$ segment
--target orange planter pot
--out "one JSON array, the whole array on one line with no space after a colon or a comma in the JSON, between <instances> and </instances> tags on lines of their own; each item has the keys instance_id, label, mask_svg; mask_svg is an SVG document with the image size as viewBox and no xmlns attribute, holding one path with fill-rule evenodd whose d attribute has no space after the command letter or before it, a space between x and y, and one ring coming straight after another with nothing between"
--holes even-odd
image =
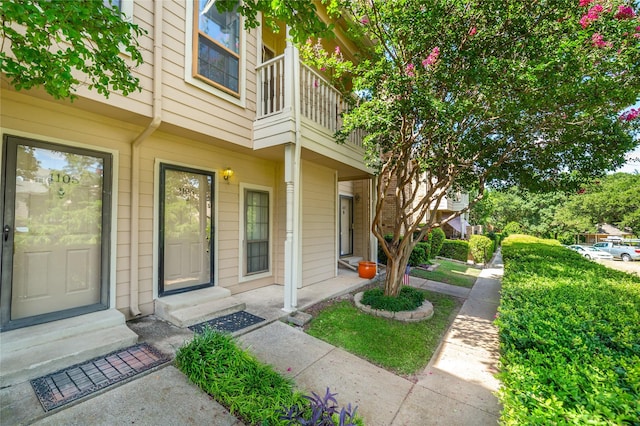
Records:
<instances>
[{"instance_id":1,"label":"orange planter pot","mask_svg":"<svg viewBox=\"0 0 640 426\"><path fill-rule=\"evenodd\" d=\"M377 269L377 266L375 262L365 261L361 261L358 265L358 272L360 277L370 279L375 277Z\"/></svg>"}]
</instances>

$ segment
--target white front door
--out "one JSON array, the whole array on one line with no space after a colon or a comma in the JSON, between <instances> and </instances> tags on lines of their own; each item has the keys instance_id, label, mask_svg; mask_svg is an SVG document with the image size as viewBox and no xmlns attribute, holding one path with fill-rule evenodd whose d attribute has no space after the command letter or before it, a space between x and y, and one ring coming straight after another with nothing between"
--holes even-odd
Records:
<instances>
[{"instance_id":1,"label":"white front door","mask_svg":"<svg viewBox=\"0 0 640 426\"><path fill-rule=\"evenodd\" d=\"M3 329L20 327L76 315L106 308L108 293L108 242L110 191L111 155L107 154L22 138L7 136L4 141L3 214L2 293L1 297Z\"/></svg>"}]
</instances>

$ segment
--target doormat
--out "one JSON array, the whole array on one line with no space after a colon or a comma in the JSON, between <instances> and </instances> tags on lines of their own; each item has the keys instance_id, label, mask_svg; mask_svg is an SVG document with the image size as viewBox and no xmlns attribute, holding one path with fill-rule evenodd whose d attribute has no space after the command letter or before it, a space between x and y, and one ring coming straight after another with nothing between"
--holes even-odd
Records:
<instances>
[{"instance_id":1,"label":"doormat","mask_svg":"<svg viewBox=\"0 0 640 426\"><path fill-rule=\"evenodd\" d=\"M187 327L192 331L201 334L207 326L218 331L231 333L258 323L265 320L264 318L251 314L245 311L240 311Z\"/></svg>"},{"instance_id":2,"label":"doormat","mask_svg":"<svg viewBox=\"0 0 640 426\"><path fill-rule=\"evenodd\" d=\"M45 411L53 410L92 393L132 377L140 373L170 361L170 357L163 354L153 347L144 343L107 354L36 379L31 380L31 384Z\"/></svg>"}]
</instances>

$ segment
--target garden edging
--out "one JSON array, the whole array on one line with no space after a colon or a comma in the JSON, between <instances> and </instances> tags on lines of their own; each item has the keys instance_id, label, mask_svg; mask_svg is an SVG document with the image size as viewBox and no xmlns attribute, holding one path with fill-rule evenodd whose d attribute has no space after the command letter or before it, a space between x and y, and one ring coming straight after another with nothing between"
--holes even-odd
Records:
<instances>
[{"instance_id":1,"label":"garden edging","mask_svg":"<svg viewBox=\"0 0 640 426\"><path fill-rule=\"evenodd\" d=\"M427 300L424 301L421 306L414 310L394 312L382 310L374 309L367 305L362 304L361 302L364 292L359 292L354 297L354 302L357 307L364 312L368 313L375 316L383 317L405 322L416 322L432 318L434 312L432 303Z\"/></svg>"}]
</instances>

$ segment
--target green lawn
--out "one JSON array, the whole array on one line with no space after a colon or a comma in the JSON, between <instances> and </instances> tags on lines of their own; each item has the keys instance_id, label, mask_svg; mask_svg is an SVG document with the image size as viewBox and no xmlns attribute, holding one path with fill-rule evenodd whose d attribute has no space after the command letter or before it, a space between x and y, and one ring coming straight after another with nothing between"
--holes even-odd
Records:
<instances>
[{"instance_id":1,"label":"green lawn","mask_svg":"<svg viewBox=\"0 0 640 426\"><path fill-rule=\"evenodd\" d=\"M439 259L434 262L440 265L433 271L427 271L414 268L411 272L412 276L428 279L434 281L445 283L462 287L471 288L474 284L481 271L481 269L464 264L440 259Z\"/></svg>"},{"instance_id":2,"label":"green lawn","mask_svg":"<svg viewBox=\"0 0 640 426\"><path fill-rule=\"evenodd\" d=\"M434 315L431 319L415 323L409 323L378 317L363 313L349 301L342 301L331 305L316 314L307 329L309 334L348 351L397 374L408 375L418 372L426 366L453 318L453 314L459 306L457 299L444 295L426 291L426 298L434 305Z\"/></svg>"}]
</instances>

